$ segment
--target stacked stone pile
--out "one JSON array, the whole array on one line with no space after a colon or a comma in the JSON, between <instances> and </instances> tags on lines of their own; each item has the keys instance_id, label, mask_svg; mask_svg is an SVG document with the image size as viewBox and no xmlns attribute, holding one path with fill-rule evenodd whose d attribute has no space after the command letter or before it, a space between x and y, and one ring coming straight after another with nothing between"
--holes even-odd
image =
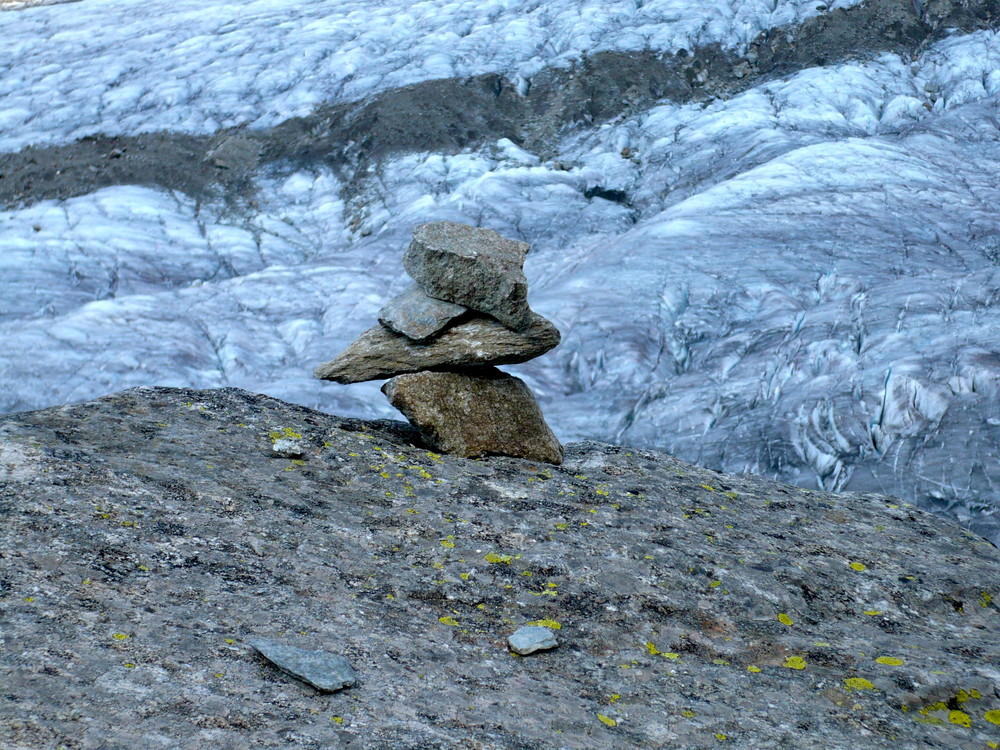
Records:
<instances>
[{"instance_id":1,"label":"stacked stone pile","mask_svg":"<svg viewBox=\"0 0 1000 750\"><path fill-rule=\"evenodd\" d=\"M551 322L531 311L527 301L527 282L522 269L529 244L503 238L491 230L445 221L419 225L403 258L403 266L416 283L382 307L378 325L368 330L337 357L315 369L314 377L346 383L389 378L381 390L420 432L424 440L438 451L469 457L498 454L560 464L563 450L545 421L535 399L522 380L497 370L494 365L521 363L545 353L557 345L561 335Z\"/></svg>"}]
</instances>

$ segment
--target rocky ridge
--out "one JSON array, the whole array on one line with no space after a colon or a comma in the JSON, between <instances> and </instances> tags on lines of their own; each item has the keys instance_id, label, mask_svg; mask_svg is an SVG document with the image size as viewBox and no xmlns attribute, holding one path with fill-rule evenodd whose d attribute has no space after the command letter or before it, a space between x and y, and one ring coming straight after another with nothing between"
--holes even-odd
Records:
<instances>
[{"instance_id":1,"label":"rocky ridge","mask_svg":"<svg viewBox=\"0 0 1000 750\"><path fill-rule=\"evenodd\" d=\"M429 452L406 423L342 419L243 391L140 388L82 404L0 417L0 743L4 749L144 747L491 748L985 748L1000 742L1000 635L997 607L1000 555L988 542L890 497L816 492L692 467L662 453L594 443L570 444L561 467L499 456L472 460ZM357 675L357 685L328 695L294 679L257 655L255 641L344 655ZM505 641L524 624L555 630L559 647L518 658ZM294 459L273 450L280 440L300 446Z\"/></svg>"}]
</instances>

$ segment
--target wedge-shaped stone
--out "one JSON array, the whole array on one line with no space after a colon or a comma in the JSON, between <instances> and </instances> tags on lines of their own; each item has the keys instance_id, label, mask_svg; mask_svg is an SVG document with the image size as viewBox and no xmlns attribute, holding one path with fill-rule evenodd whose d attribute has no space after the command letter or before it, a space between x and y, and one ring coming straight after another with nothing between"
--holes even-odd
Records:
<instances>
[{"instance_id":1,"label":"wedge-shaped stone","mask_svg":"<svg viewBox=\"0 0 1000 750\"><path fill-rule=\"evenodd\" d=\"M439 336L425 343L419 343L380 325L368 330L333 360L314 369L314 377L344 383L350 383L389 378L401 374L436 368L470 367L524 362L543 354L558 345L560 333L551 322L541 316L533 314L531 324L521 333L511 331L492 318L478 317L444 330Z\"/></svg>"},{"instance_id":2,"label":"wedge-shaped stone","mask_svg":"<svg viewBox=\"0 0 1000 750\"><path fill-rule=\"evenodd\" d=\"M379 321L386 327L415 341L425 341L441 331L457 318L468 311L466 307L427 296L416 284L387 303L379 313Z\"/></svg>"},{"instance_id":3,"label":"wedge-shaped stone","mask_svg":"<svg viewBox=\"0 0 1000 750\"><path fill-rule=\"evenodd\" d=\"M538 626L523 626L507 638L508 645L513 652L520 655L527 655L537 651L555 648L558 644L558 640L552 630L546 627Z\"/></svg>"},{"instance_id":4,"label":"wedge-shaped stone","mask_svg":"<svg viewBox=\"0 0 1000 750\"><path fill-rule=\"evenodd\" d=\"M382 388L391 403L419 430L424 441L435 450L466 457L477 457L485 455L503 455L556 464L562 463L563 449L547 424L533 395L522 380L492 368L484 368L474 373L440 372L423 372L401 375L387 382Z\"/></svg>"},{"instance_id":5,"label":"wedge-shaped stone","mask_svg":"<svg viewBox=\"0 0 1000 750\"><path fill-rule=\"evenodd\" d=\"M527 281L522 270L525 257L530 247L527 243L506 239L494 231L448 221L421 224L415 229L413 239L403 257L403 264L407 272L429 296L465 306L496 318L517 332L525 330L532 324L532 315L527 302Z\"/></svg>"},{"instance_id":6,"label":"wedge-shaped stone","mask_svg":"<svg viewBox=\"0 0 1000 750\"><path fill-rule=\"evenodd\" d=\"M311 685L322 692L334 692L354 685L358 677L345 657L318 650L301 649L271 640L260 639L250 642L250 645L268 660L290 675Z\"/></svg>"}]
</instances>

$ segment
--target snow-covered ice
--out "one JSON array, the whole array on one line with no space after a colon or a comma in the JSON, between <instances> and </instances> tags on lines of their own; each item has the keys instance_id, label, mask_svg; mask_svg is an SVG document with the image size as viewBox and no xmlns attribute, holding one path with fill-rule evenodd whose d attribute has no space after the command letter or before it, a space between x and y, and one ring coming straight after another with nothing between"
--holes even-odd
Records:
<instances>
[{"instance_id":1,"label":"snow-covered ice","mask_svg":"<svg viewBox=\"0 0 1000 750\"><path fill-rule=\"evenodd\" d=\"M0 213L0 411L80 400L139 384L243 387L348 416L397 417L373 383L344 387L314 381L309 373L371 324L384 300L406 284L399 260L415 223L442 218L479 224L533 244L527 265L533 307L559 324L565 342L550 355L513 369L529 381L558 435L657 447L728 472L753 471L805 486L884 491L949 514L994 539L1000 528L994 482L1000 482L1000 182L1000 36L992 30L949 36L912 59L893 55L814 68L708 103L661 103L567 135L558 146L558 161L541 158L505 139L457 154L405 153L382 165L362 196L365 233L350 224L341 181L326 168L260 174L258 206L245 212L150 187L120 186ZM0 55L0 151L32 143L61 143L91 132L129 133L166 128L199 133L239 122L262 128L314 107L429 78L493 71L524 77L593 49L677 49L711 41L739 47L760 30L815 14L815 3L565 2L408 3L298 2L129 4L118 0L88 0L0 15L0 37L17 41Z\"/></svg>"}]
</instances>

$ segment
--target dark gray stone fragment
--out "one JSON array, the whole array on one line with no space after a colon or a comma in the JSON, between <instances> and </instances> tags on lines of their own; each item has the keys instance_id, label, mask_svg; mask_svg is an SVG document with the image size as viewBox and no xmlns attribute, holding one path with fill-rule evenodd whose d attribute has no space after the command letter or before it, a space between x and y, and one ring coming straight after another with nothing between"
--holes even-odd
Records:
<instances>
[{"instance_id":1,"label":"dark gray stone fragment","mask_svg":"<svg viewBox=\"0 0 1000 750\"><path fill-rule=\"evenodd\" d=\"M556 464L562 463L562 446L549 428L531 391L520 379L489 367L475 374L448 372L422 372L398 376L385 384L382 389L392 404L402 412L430 446L442 452L468 457L488 455L503 455Z\"/></svg>"},{"instance_id":2,"label":"dark gray stone fragment","mask_svg":"<svg viewBox=\"0 0 1000 750\"><path fill-rule=\"evenodd\" d=\"M311 685L322 692L333 692L353 686L357 680L357 676L345 657L318 650L309 650L298 648L267 639L259 639L249 642L251 646L268 660L290 675Z\"/></svg>"},{"instance_id":3,"label":"dark gray stone fragment","mask_svg":"<svg viewBox=\"0 0 1000 750\"><path fill-rule=\"evenodd\" d=\"M514 331L523 331L532 325L532 315L527 302L527 282L522 269L525 257L530 247L527 243L506 239L493 231L448 221L421 224L415 229L413 239L403 257L403 264L408 273L429 296L462 305L496 318Z\"/></svg>"},{"instance_id":4,"label":"dark gray stone fragment","mask_svg":"<svg viewBox=\"0 0 1000 750\"><path fill-rule=\"evenodd\" d=\"M507 642L510 649L520 655L527 655L537 651L555 648L559 644L554 633L549 628L541 626L523 626L508 637Z\"/></svg>"},{"instance_id":5,"label":"dark gray stone fragment","mask_svg":"<svg viewBox=\"0 0 1000 750\"><path fill-rule=\"evenodd\" d=\"M415 341L425 341L441 331L469 309L466 307L428 296L418 286L414 285L407 290L387 303L379 313L379 321L385 326L395 332L402 334Z\"/></svg>"},{"instance_id":6,"label":"dark gray stone fragment","mask_svg":"<svg viewBox=\"0 0 1000 750\"><path fill-rule=\"evenodd\" d=\"M401 374L436 368L472 367L525 362L543 354L558 345L560 333L551 322L541 316L532 314L531 324L521 333L514 332L492 318L477 317L447 329L429 342L419 343L380 325L368 330L334 359L315 368L314 376L320 379L349 383L388 378Z\"/></svg>"}]
</instances>

